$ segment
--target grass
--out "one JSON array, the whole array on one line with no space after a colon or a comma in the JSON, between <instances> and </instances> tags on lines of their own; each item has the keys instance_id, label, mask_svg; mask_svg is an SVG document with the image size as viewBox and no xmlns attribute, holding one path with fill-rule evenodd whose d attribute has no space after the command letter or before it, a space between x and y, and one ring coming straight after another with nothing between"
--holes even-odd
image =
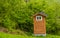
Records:
<instances>
[{"instance_id":1,"label":"grass","mask_svg":"<svg viewBox=\"0 0 60 38\"><path fill-rule=\"evenodd\" d=\"M47 34L47 36L43 37L39 36L41 37L34 37L37 38L60 38L60 36L54 35Z\"/></svg>"},{"instance_id":2,"label":"grass","mask_svg":"<svg viewBox=\"0 0 60 38\"><path fill-rule=\"evenodd\" d=\"M41 37L36 36L38 37L34 36L30 36L24 35L16 35L3 33L0 32L0 38L60 38L60 36L47 34L47 36L46 37L42 37L40 36Z\"/></svg>"},{"instance_id":3,"label":"grass","mask_svg":"<svg viewBox=\"0 0 60 38\"><path fill-rule=\"evenodd\" d=\"M0 33L0 38L33 38L35 37L24 35L14 35L12 34Z\"/></svg>"}]
</instances>

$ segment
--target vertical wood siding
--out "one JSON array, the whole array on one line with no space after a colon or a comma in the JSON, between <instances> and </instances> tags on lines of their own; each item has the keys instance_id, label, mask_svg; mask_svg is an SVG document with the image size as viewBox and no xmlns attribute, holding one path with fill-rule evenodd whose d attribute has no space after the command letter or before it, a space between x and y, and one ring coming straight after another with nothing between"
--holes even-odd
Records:
<instances>
[{"instance_id":1,"label":"vertical wood siding","mask_svg":"<svg viewBox=\"0 0 60 38\"><path fill-rule=\"evenodd\" d=\"M33 17L34 23L34 34L46 34L46 28L45 23L46 25L45 21L45 17L41 15L37 15ZM42 21L36 21L36 17L37 16L42 16Z\"/></svg>"}]
</instances>

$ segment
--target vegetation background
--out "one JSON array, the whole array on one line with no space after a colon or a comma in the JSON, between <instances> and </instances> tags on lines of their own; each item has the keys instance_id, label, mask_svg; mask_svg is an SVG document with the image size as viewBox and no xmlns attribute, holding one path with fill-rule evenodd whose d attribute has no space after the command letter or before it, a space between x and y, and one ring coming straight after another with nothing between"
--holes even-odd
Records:
<instances>
[{"instance_id":1,"label":"vegetation background","mask_svg":"<svg viewBox=\"0 0 60 38\"><path fill-rule=\"evenodd\" d=\"M47 33L50 34L55 34L53 35L57 34L55 35L60 35L60 0L0 0L0 27L2 27L6 28L10 30L15 29L15 30L18 29L23 30L21 31L27 32L31 34L33 33L33 18L31 18L34 14L40 12L41 11L45 11L43 12L47 14L46 23Z\"/></svg>"}]
</instances>

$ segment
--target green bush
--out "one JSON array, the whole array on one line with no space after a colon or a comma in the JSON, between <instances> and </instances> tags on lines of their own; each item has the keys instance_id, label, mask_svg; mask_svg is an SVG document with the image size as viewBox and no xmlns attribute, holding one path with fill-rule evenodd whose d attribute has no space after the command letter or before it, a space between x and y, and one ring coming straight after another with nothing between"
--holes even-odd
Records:
<instances>
[{"instance_id":1,"label":"green bush","mask_svg":"<svg viewBox=\"0 0 60 38\"><path fill-rule=\"evenodd\" d=\"M59 21L60 17L60 3L56 3L60 1L55 2L57 1L55 0L51 0L53 1L47 0L35 0L37 1L33 0L27 1L27 2L23 0L16 0L18 1L14 0L0 0L0 26L1 26L11 29L19 29L29 32L33 32L33 18L31 18L33 15L41 11L44 11L47 15L46 21L47 33L51 33L56 34L56 32L59 32L60 26L60 21L59 23L60 19Z\"/></svg>"}]
</instances>

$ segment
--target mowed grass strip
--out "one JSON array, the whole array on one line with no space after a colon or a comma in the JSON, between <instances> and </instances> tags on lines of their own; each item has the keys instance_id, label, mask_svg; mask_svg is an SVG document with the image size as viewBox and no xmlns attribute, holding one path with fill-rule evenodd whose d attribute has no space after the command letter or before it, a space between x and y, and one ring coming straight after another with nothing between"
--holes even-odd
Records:
<instances>
[{"instance_id":1,"label":"mowed grass strip","mask_svg":"<svg viewBox=\"0 0 60 38\"><path fill-rule=\"evenodd\" d=\"M0 38L37 38L33 36L22 35L18 35L10 34L0 32Z\"/></svg>"},{"instance_id":2,"label":"mowed grass strip","mask_svg":"<svg viewBox=\"0 0 60 38\"><path fill-rule=\"evenodd\" d=\"M0 38L60 38L60 36L47 34L48 35L44 37L42 36L33 36L21 35L17 35L4 33L0 32Z\"/></svg>"}]
</instances>

